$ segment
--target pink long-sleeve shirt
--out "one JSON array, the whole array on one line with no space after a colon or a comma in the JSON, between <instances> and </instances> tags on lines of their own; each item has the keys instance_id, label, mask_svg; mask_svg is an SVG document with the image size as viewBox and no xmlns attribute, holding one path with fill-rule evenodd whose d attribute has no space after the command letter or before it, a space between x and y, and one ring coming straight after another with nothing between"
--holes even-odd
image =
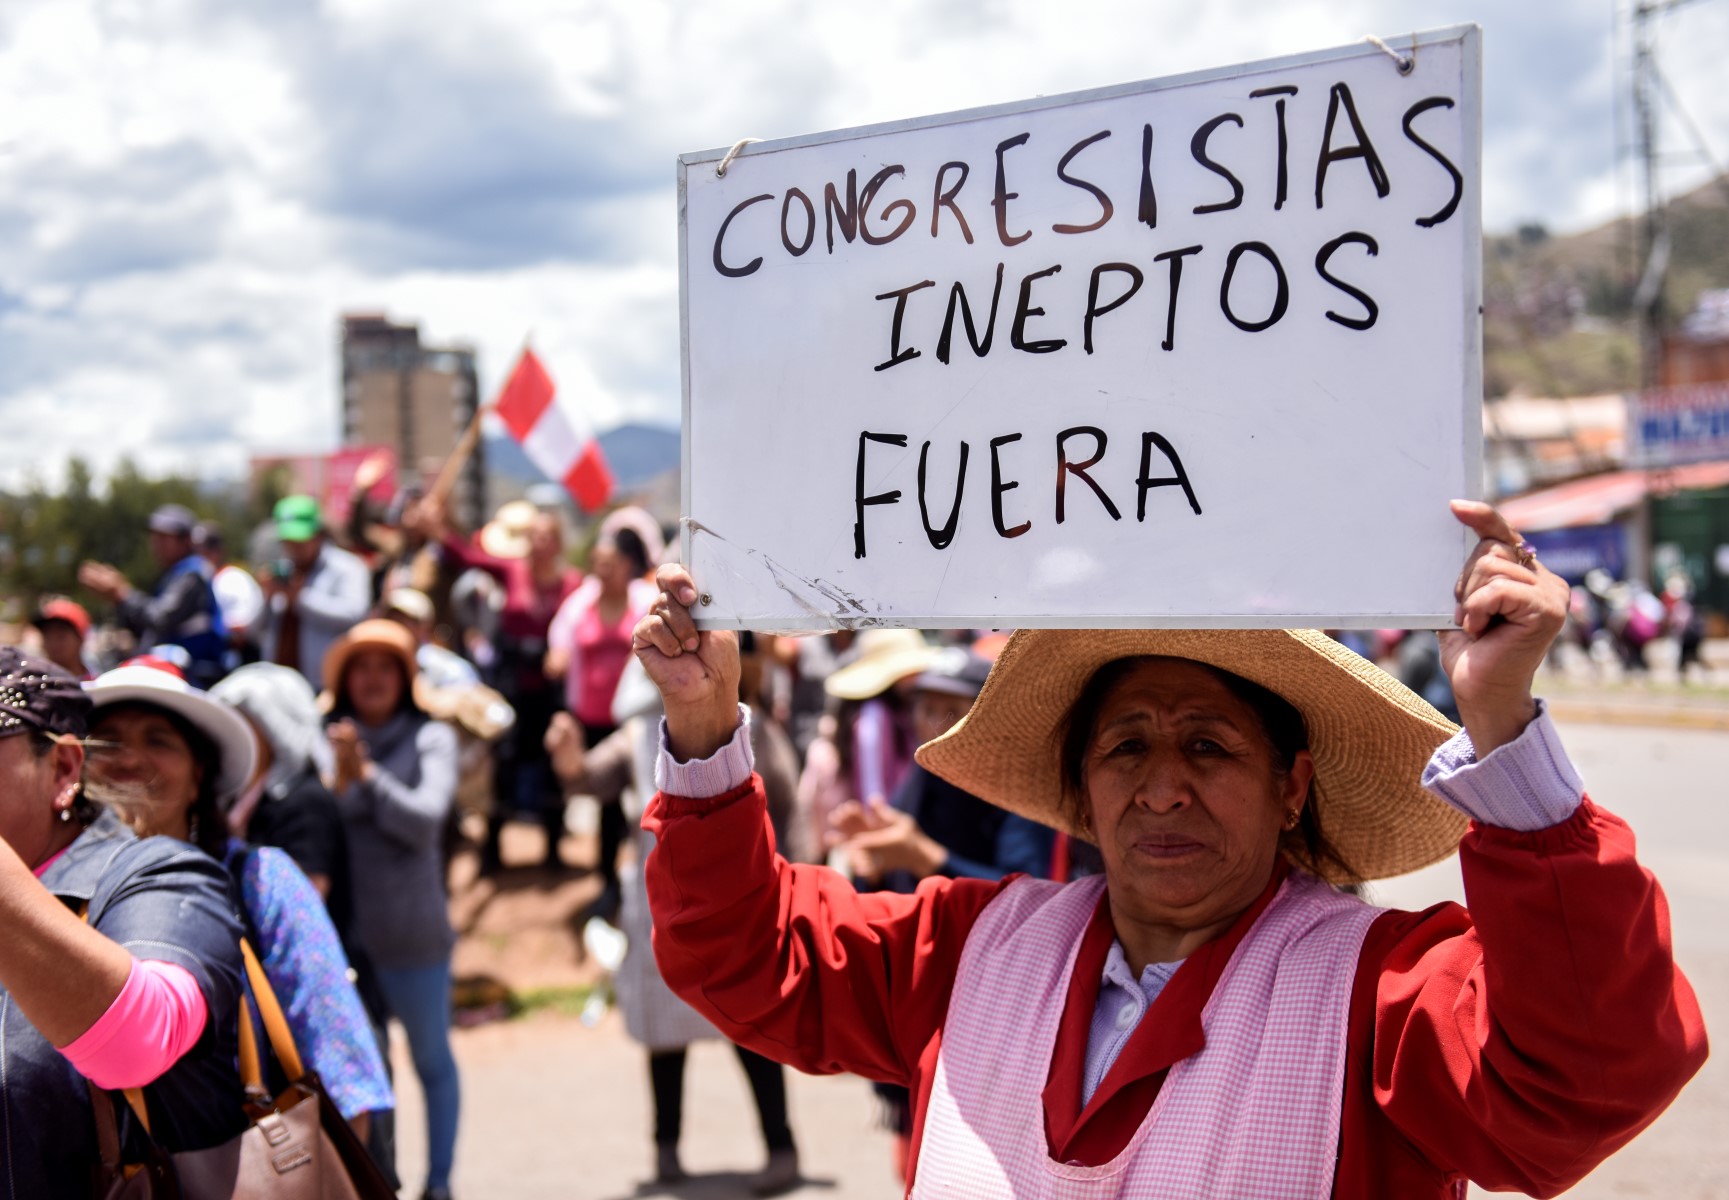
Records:
<instances>
[{"instance_id":1,"label":"pink long-sleeve shirt","mask_svg":"<svg viewBox=\"0 0 1729 1200\"><path fill-rule=\"evenodd\" d=\"M127 982L102 1016L74 1041L58 1049L85 1078L108 1090L147 1086L161 1076L198 1041L208 1021L208 1006L192 974L176 964L134 958ZM58 853L34 869L38 878L59 858Z\"/></svg>"}]
</instances>

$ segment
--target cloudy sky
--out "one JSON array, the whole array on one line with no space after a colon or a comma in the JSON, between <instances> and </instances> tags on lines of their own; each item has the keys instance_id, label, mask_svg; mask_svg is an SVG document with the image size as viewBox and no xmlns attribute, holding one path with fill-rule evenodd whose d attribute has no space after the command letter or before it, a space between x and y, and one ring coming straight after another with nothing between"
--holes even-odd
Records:
<instances>
[{"instance_id":1,"label":"cloudy sky","mask_svg":"<svg viewBox=\"0 0 1729 1200\"><path fill-rule=\"evenodd\" d=\"M563 388L581 390L599 427L635 419L676 423L679 403L675 167L678 152L1088 88L1476 20L1486 33L1485 226L1492 231L1534 218L1565 231L1612 218L1633 194L1615 159L1616 14L1629 0L1182 0L879 0L868 5L765 0L87 0L3 0L0 20L0 487L35 472L54 480L70 454L239 476L250 452L327 449L337 440L337 320L343 310L380 309L419 323L430 338L474 343L488 391L530 330ZM1664 72L1721 160L1729 155L1729 94L1715 84L1729 37L1729 0L1699 0L1661 21ZM1679 166L1668 177L1674 189L1699 180L1703 168Z\"/></svg>"}]
</instances>

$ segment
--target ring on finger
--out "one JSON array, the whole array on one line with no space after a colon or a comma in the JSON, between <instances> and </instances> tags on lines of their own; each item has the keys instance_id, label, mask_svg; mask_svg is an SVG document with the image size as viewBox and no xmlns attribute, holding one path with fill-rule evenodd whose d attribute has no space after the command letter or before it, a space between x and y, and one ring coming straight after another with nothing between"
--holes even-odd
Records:
<instances>
[{"instance_id":1,"label":"ring on finger","mask_svg":"<svg viewBox=\"0 0 1729 1200\"><path fill-rule=\"evenodd\" d=\"M1537 560L1536 549L1521 537L1513 547L1517 558L1518 565L1526 569L1533 569Z\"/></svg>"}]
</instances>

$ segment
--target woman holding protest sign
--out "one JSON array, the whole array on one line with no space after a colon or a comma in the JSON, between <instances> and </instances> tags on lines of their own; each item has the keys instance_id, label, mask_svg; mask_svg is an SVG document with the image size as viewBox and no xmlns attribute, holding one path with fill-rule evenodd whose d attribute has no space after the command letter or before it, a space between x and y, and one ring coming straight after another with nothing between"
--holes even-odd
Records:
<instances>
[{"instance_id":1,"label":"woman holding protest sign","mask_svg":"<svg viewBox=\"0 0 1729 1200\"><path fill-rule=\"evenodd\" d=\"M915 1099L913 1196L1453 1196L1466 1177L1488 1188L1552 1193L1569 1186L1656 1118L1705 1058L1699 1006L1670 956L1665 902L1623 823L1590 802L1530 684L1565 615L1566 588L1488 505L1455 501L1454 514L1481 538L1461 574L1443 657L1465 724L1460 731L1374 666L1310 631L1021 631L1004 651L971 714L918 758L949 782L1098 845L1106 873L1066 885L1030 880L929 880L913 895L859 895L836 875L774 856L736 705L736 646L730 633L697 631L688 613L698 589L682 567L662 570L662 597L637 631L638 653L667 702L658 796L645 823L659 840L647 872L663 975L731 1038L808 1071L850 1071L909 1086ZM1328 885L1403 873L1458 848L1469 902L1412 913L1378 910Z\"/></svg>"}]
</instances>

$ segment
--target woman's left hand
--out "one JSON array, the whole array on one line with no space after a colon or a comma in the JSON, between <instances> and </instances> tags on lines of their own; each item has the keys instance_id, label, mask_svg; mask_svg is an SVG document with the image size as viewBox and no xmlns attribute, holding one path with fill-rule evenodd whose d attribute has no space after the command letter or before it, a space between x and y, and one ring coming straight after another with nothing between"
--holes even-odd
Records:
<instances>
[{"instance_id":1,"label":"woman's left hand","mask_svg":"<svg viewBox=\"0 0 1729 1200\"><path fill-rule=\"evenodd\" d=\"M1441 662L1451 682L1459 711L1479 759L1517 737L1536 714L1531 683L1565 621L1569 599L1569 585L1522 550L1523 541L1496 509L1482 502L1455 500L1451 506L1454 517L1479 535L1479 542L1466 561L1455 590L1455 630L1440 633Z\"/></svg>"}]
</instances>

